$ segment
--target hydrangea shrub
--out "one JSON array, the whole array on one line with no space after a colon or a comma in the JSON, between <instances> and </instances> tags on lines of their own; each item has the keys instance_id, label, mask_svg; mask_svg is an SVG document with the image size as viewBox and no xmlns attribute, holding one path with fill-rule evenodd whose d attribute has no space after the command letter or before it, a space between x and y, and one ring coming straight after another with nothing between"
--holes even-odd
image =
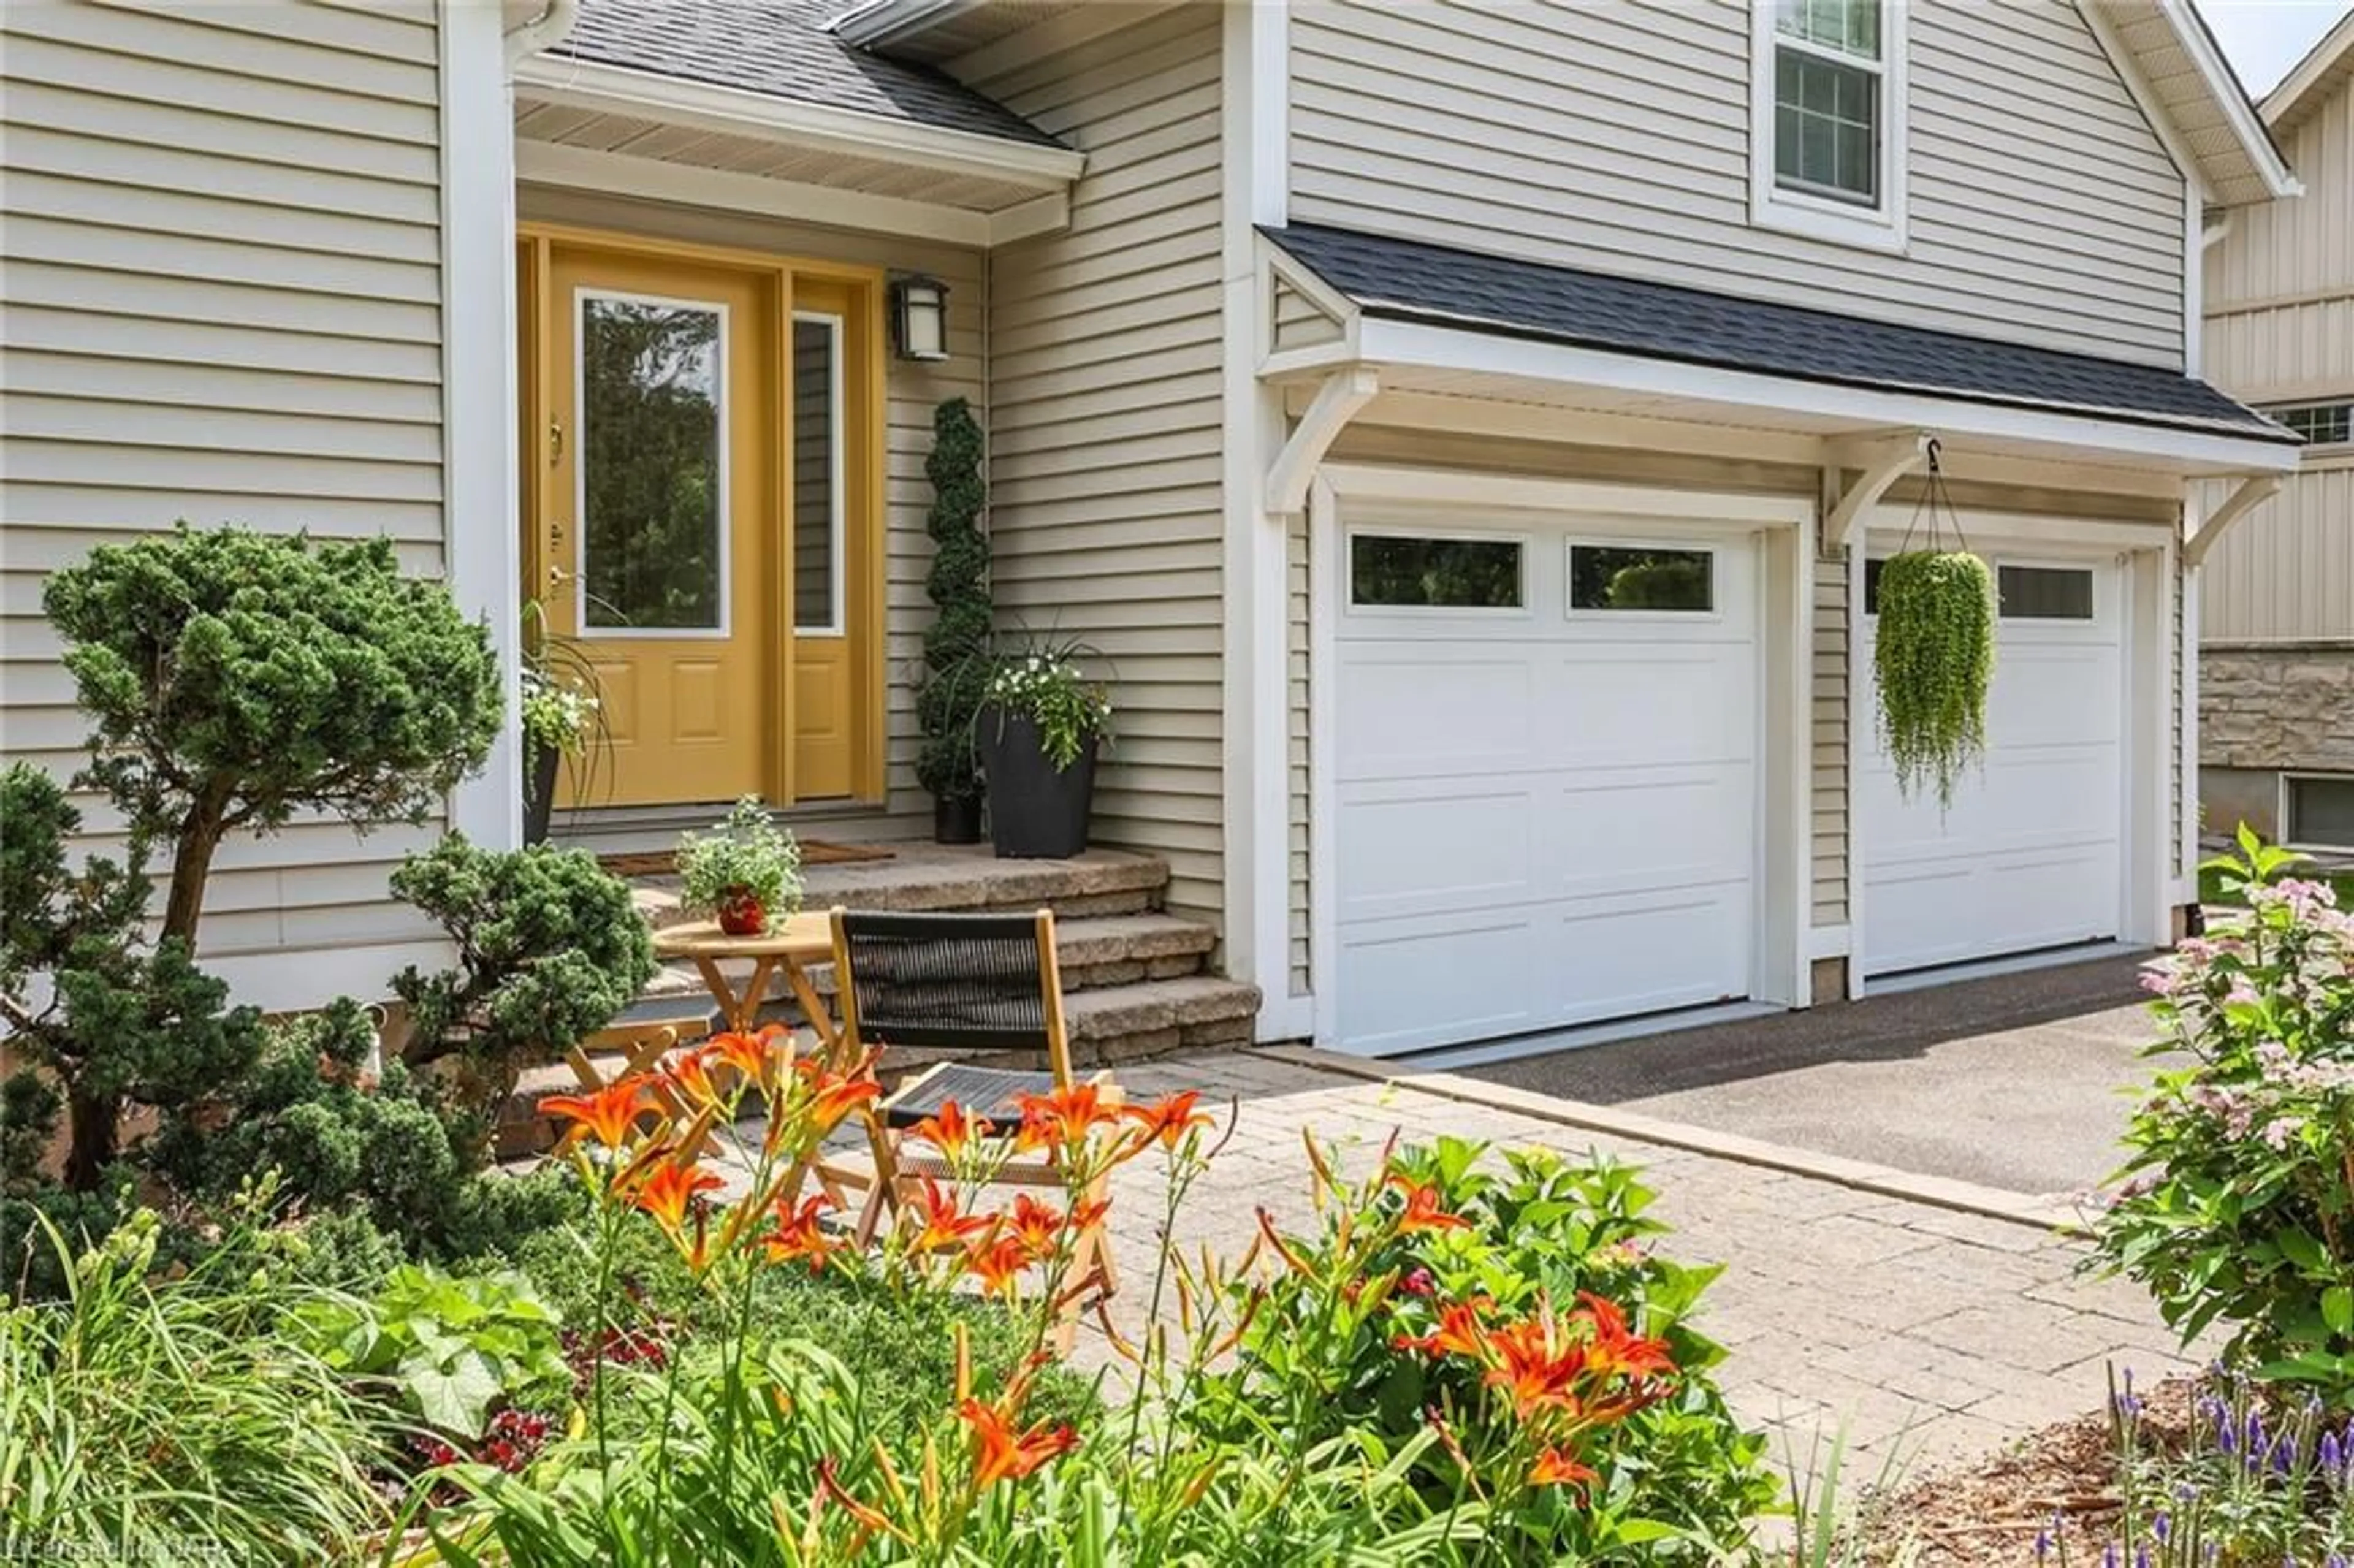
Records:
<instances>
[{"instance_id":1,"label":"hydrangea shrub","mask_svg":"<svg viewBox=\"0 0 2354 1568\"><path fill-rule=\"evenodd\" d=\"M2214 1324L2231 1330L2230 1352L2266 1379L2314 1385L2335 1395L2354 1392L2354 923L2326 884L2293 875L2300 857L2263 844L2243 830L2242 855L2212 863L2229 888L2245 895L2248 916L2207 938L2188 939L2146 974L2161 1034L2149 1054L2167 1061L2128 1127L2122 1187L2097 1223L2100 1253L2106 1265L2146 1284L2186 1342Z\"/></svg>"}]
</instances>

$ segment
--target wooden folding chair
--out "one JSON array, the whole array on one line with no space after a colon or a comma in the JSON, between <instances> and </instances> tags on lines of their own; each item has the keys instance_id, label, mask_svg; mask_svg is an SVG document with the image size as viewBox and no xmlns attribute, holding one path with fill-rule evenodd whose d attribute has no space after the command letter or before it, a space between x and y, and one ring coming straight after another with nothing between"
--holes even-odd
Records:
<instances>
[{"instance_id":1,"label":"wooden folding chair","mask_svg":"<svg viewBox=\"0 0 2354 1568\"><path fill-rule=\"evenodd\" d=\"M850 912L837 907L832 914L835 985L843 1056L854 1063L870 1047L952 1051L963 1055L1042 1051L1050 1065L1044 1072L1011 1070L960 1058L937 1063L881 1103L868 1122L875 1167L856 1233L862 1245L870 1240L882 1215L925 1178L946 1181L958 1174L938 1157L902 1150L908 1130L951 1101L1005 1133L1020 1120L1019 1097L1068 1087L1074 1082L1051 912L1007 916ZM1056 1346L1068 1352L1083 1294L1109 1297L1118 1286L1108 1237L1099 1220L1076 1236ZM995 1172L990 1184L1060 1187L1064 1175L1050 1160L1015 1156ZM1118 1104L1119 1091L1106 1075L1095 1079L1107 1104ZM1103 1199L1100 1178L1080 1200L1091 1204Z\"/></svg>"},{"instance_id":2,"label":"wooden folding chair","mask_svg":"<svg viewBox=\"0 0 2354 1568\"><path fill-rule=\"evenodd\" d=\"M711 1009L687 997L643 998L626 1008L605 1027L567 1049L564 1056L584 1093L592 1094L631 1074L652 1074L667 1053L683 1040L701 1039L711 1032ZM577 1123L566 1131L551 1150L551 1157L562 1157L588 1129ZM676 1118L683 1110L670 1091L657 1081L655 1093L664 1111ZM708 1128L697 1123L687 1157L698 1151ZM599 1056L620 1059L610 1069L600 1065Z\"/></svg>"}]
</instances>

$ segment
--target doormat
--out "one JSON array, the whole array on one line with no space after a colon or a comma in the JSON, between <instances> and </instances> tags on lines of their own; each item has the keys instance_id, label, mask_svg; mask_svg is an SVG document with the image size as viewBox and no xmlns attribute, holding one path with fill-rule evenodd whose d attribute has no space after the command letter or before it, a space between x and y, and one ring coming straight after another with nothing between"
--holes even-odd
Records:
<instances>
[{"instance_id":1,"label":"doormat","mask_svg":"<svg viewBox=\"0 0 2354 1568\"><path fill-rule=\"evenodd\" d=\"M800 841L801 864L807 866L887 860L896 857L896 851L884 846L838 843L822 840L803 839ZM622 877L660 876L675 874L675 853L672 850L646 853L599 855L599 865L610 874Z\"/></svg>"}]
</instances>

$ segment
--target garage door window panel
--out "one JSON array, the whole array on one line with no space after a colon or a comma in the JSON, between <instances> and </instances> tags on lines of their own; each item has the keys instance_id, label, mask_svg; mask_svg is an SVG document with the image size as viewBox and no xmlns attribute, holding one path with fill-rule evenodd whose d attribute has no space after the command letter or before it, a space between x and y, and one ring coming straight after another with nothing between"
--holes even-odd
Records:
<instances>
[{"instance_id":1,"label":"garage door window panel","mask_svg":"<svg viewBox=\"0 0 2354 1568\"><path fill-rule=\"evenodd\" d=\"M2062 567L2004 563L1997 570L1999 613L2006 620L2093 621L2096 612L2094 572L2085 567Z\"/></svg>"},{"instance_id":2,"label":"garage door window panel","mask_svg":"<svg viewBox=\"0 0 2354 1568\"><path fill-rule=\"evenodd\" d=\"M1568 547L1568 608L1573 615L1593 612L1614 615L1649 614L1685 617L1713 615L1716 607L1715 553L1708 549L1643 545L1573 541Z\"/></svg>"},{"instance_id":3,"label":"garage door window panel","mask_svg":"<svg viewBox=\"0 0 2354 1568\"><path fill-rule=\"evenodd\" d=\"M1350 606L1360 610L1524 614L1528 601L1526 540L1518 537L1463 535L1423 535L1365 531L1350 535Z\"/></svg>"}]
</instances>

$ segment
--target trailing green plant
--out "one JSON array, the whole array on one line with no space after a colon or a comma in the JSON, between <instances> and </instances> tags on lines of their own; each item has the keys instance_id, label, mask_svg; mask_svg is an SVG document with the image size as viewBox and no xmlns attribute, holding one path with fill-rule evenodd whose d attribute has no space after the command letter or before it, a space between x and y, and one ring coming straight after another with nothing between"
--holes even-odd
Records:
<instances>
[{"instance_id":1,"label":"trailing green plant","mask_svg":"<svg viewBox=\"0 0 2354 1568\"><path fill-rule=\"evenodd\" d=\"M981 468L984 449L981 429L964 397L944 400L934 411L934 446L925 463L936 497L926 520L934 552L925 588L937 613L924 634L924 673L917 693L917 715L923 738L916 769L921 786L939 800L972 800L982 792L973 729L982 701L992 640L993 608L988 538L980 523L987 500Z\"/></svg>"},{"instance_id":2,"label":"trailing green plant","mask_svg":"<svg viewBox=\"0 0 2354 1568\"><path fill-rule=\"evenodd\" d=\"M2185 1064L2162 1067L2124 1135L2130 1156L2094 1228L2102 1263L2143 1282L2186 1343L2217 1323L2231 1330L2226 1353L2264 1379L2310 1386L2337 1400L2354 1393L2354 925L2327 885L2292 874L2304 857L2263 843L2243 826L2239 854L2207 866L2248 907L2245 916L2183 942L2146 973L2159 1035L2147 1054Z\"/></svg>"},{"instance_id":3,"label":"trailing green plant","mask_svg":"<svg viewBox=\"0 0 2354 1568\"><path fill-rule=\"evenodd\" d=\"M1874 661L1882 741L1902 792L1909 797L1932 788L1942 808L1949 808L1961 778L1984 755L1986 707L1993 672L1996 611L1993 581L1984 559L1966 551L1907 551L1886 559L1880 572Z\"/></svg>"},{"instance_id":4,"label":"trailing green plant","mask_svg":"<svg viewBox=\"0 0 2354 1568\"><path fill-rule=\"evenodd\" d=\"M387 1515L366 1472L374 1448L372 1411L326 1364L281 1331L291 1313L323 1298L260 1275L221 1277L227 1261L248 1255L234 1247L182 1277L151 1278L162 1227L154 1213L140 1212L98 1246L77 1253L58 1232L46 1233L69 1284L66 1298L0 1311L0 1561L277 1563L352 1562Z\"/></svg>"},{"instance_id":5,"label":"trailing green plant","mask_svg":"<svg viewBox=\"0 0 2354 1568\"><path fill-rule=\"evenodd\" d=\"M27 763L0 771L0 1013L13 1054L27 1065L10 1077L1 1110L6 1132L0 1211L34 1202L43 1181L39 1167L60 1111L68 1120L63 1183L84 1199L48 1209L70 1228L100 1219L114 1206L96 1198L118 1156L122 1118L128 1108L175 1110L239 1080L260 1057L263 1039L259 1012L229 1004L227 986L194 965L186 941L168 938L149 949L139 933L150 890L136 852L128 865L93 855L76 865L68 851L82 822L58 783ZM0 1234L30 1239L23 1215L11 1213Z\"/></svg>"},{"instance_id":6,"label":"trailing green plant","mask_svg":"<svg viewBox=\"0 0 2354 1568\"><path fill-rule=\"evenodd\" d=\"M726 916L731 907L744 911L752 924L763 928L799 911L801 892L801 851L793 833L777 824L758 796L748 796L737 801L726 818L711 832L682 834L676 858L684 906L689 911Z\"/></svg>"},{"instance_id":7,"label":"trailing green plant","mask_svg":"<svg viewBox=\"0 0 2354 1568\"><path fill-rule=\"evenodd\" d=\"M1086 643L1070 639L1028 638L1024 646L992 660L985 690L981 722L1002 725L1012 718L1025 718L1035 724L1044 752L1058 772L1070 768L1090 741L1110 744L1113 711L1108 684L1087 677L1081 664L1097 652Z\"/></svg>"},{"instance_id":8,"label":"trailing green plant","mask_svg":"<svg viewBox=\"0 0 2354 1568\"><path fill-rule=\"evenodd\" d=\"M409 1008L410 1030L400 1056L412 1070L432 1075L447 1110L472 1118L483 1138L526 1065L550 1060L603 1027L636 999L656 970L648 924L634 907L628 884L604 871L588 852L536 845L515 851L483 851L454 833L426 853L409 856L391 878L392 890L441 927L455 950L455 967L427 973L411 965L393 979L393 991Z\"/></svg>"},{"instance_id":9,"label":"trailing green plant","mask_svg":"<svg viewBox=\"0 0 2354 1568\"><path fill-rule=\"evenodd\" d=\"M1342 1182L1310 1142L1324 1220L1319 1235L1281 1239L1287 1268L1250 1308L1233 1371L1210 1380L1208 1402L1258 1441L1290 1447L1354 1435L1400 1449L1418 1432L1437 1426L1446 1441L1419 1454L1406 1474L1429 1502L1478 1499L1500 1562L1712 1563L1746 1542L1754 1516L1775 1508L1780 1490L1765 1463L1766 1438L1736 1422L1708 1373L1725 1353L1691 1324L1691 1315L1719 1268L1680 1266L1653 1249L1665 1226L1645 1215L1654 1197L1628 1168L1605 1160L1580 1166L1543 1149L1504 1153L1500 1171L1482 1168L1483 1146L1449 1139L1395 1152L1364 1182ZM1532 1481L1534 1466L1575 1483Z\"/></svg>"},{"instance_id":10,"label":"trailing green plant","mask_svg":"<svg viewBox=\"0 0 2354 1568\"><path fill-rule=\"evenodd\" d=\"M233 830L271 831L302 810L344 818L360 828L392 820L419 821L483 761L502 718L497 671L484 627L465 620L443 583L403 576L389 539L324 543L230 527L199 531L183 523L173 533L93 549L86 562L54 572L44 589L44 611L67 644L63 661L95 726L86 783L109 794L136 842L169 846L173 858L161 935L195 950L207 880L217 845Z\"/></svg>"},{"instance_id":11,"label":"trailing green plant","mask_svg":"<svg viewBox=\"0 0 2354 1568\"><path fill-rule=\"evenodd\" d=\"M369 1300L323 1299L300 1316L300 1338L329 1365L346 1376L381 1382L394 1391L402 1408L439 1434L471 1441L482 1437L494 1409L567 1395L571 1381L556 1314L521 1274L505 1270L453 1275L412 1264L397 1268Z\"/></svg>"}]
</instances>

